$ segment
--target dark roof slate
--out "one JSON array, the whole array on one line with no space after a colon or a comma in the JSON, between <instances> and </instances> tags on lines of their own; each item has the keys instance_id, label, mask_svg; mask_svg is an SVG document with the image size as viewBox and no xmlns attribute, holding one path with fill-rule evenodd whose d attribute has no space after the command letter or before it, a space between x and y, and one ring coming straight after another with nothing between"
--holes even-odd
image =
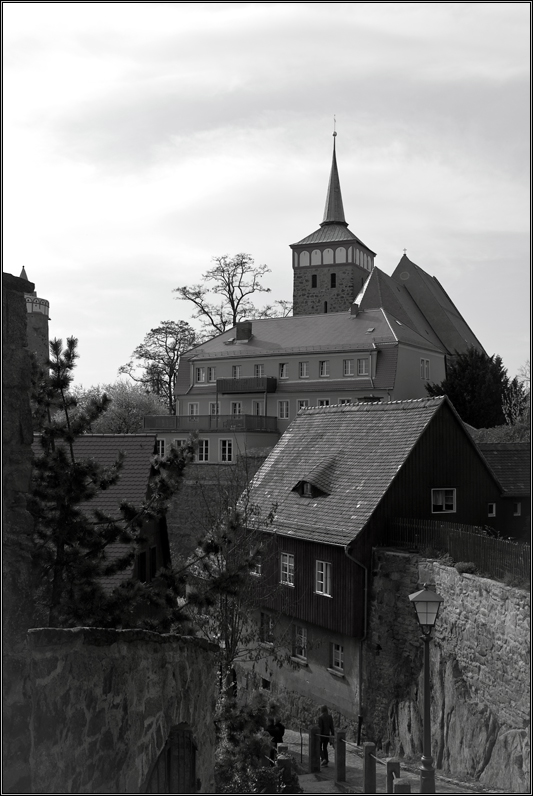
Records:
<instances>
[{"instance_id":1,"label":"dark roof slate","mask_svg":"<svg viewBox=\"0 0 533 796\"><path fill-rule=\"evenodd\" d=\"M252 481L250 499L264 517L276 506L272 532L337 545L348 545L364 527L425 429L447 399L442 397L410 401L323 407L302 410L291 424ZM313 473L317 473L329 493L316 498L302 497L292 490L299 481L310 480Z\"/></svg>"},{"instance_id":2,"label":"dark roof slate","mask_svg":"<svg viewBox=\"0 0 533 796\"><path fill-rule=\"evenodd\" d=\"M522 443L477 443L477 446L503 488L505 497L528 497L531 493L531 447L529 442Z\"/></svg>"}]
</instances>

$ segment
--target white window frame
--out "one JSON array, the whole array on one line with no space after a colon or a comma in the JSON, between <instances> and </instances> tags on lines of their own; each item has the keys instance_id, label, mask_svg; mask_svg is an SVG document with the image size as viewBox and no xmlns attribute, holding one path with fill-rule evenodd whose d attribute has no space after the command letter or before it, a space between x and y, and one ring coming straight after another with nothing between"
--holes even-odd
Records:
<instances>
[{"instance_id":1,"label":"white window frame","mask_svg":"<svg viewBox=\"0 0 533 796\"><path fill-rule=\"evenodd\" d=\"M196 382L199 383L205 383L206 381L206 368L202 366L198 366L200 367L196 367Z\"/></svg>"},{"instance_id":2,"label":"white window frame","mask_svg":"<svg viewBox=\"0 0 533 796\"><path fill-rule=\"evenodd\" d=\"M210 402L209 405L209 414L212 416L216 416L220 414L220 402Z\"/></svg>"},{"instance_id":3,"label":"white window frame","mask_svg":"<svg viewBox=\"0 0 533 796\"><path fill-rule=\"evenodd\" d=\"M323 407L331 405L330 404L330 399L328 398L324 398L322 399L318 399L317 404L319 407Z\"/></svg>"},{"instance_id":4,"label":"white window frame","mask_svg":"<svg viewBox=\"0 0 533 796\"><path fill-rule=\"evenodd\" d=\"M300 409L307 408L309 407L309 399L305 398L307 399L297 399L297 411L300 411Z\"/></svg>"},{"instance_id":5,"label":"white window frame","mask_svg":"<svg viewBox=\"0 0 533 796\"><path fill-rule=\"evenodd\" d=\"M216 367L210 365L207 369L207 378L208 382L212 383L216 381Z\"/></svg>"},{"instance_id":6,"label":"white window frame","mask_svg":"<svg viewBox=\"0 0 533 796\"><path fill-rule=\"evenodd\" d=\"M265 367L263 363L256 363L258 364L254 364L254 377L257 378L263 378L265 375Z\"/></svg>"},{"instance_id":7,"label":"white window frame","mask_svg":"<svg viewBox=\"0 0 533 796\"><path fill-rule=\"evenodd\" d=\"M304 379L309 378L309 361L300 361L299 364L299 377L300 379Z\"/></svg>"},{"instance_id":8,"label":"white window frame","mask_svg":"<svg viewBox=\"0 0 533 796\"><path fill-rule=\"evenodd\" d=\"M330 375L330 367L329 369L330 361L328 360L321 360L323 361L319 361L319 377L324 378L329 377Z\"/></svg>"},{"instance_id":9,"label":"white window frame","mask_svg":"<svg viewBox=\"0 0 533 796\"><path fill-rule=\"evenodd\" d=\"M487 516L490 517L496 517L496 503L490 501L487 505Z\"/></svg>"},{"instance_id":10,"label":"white window frame","mask_svg":"<svg viewBox=\"0 0 533 796\"><path fill-rule=\"evenodd\" d=\"M368 377L370 374L370 361L368 357L362 358L357 358L357 375L360 377Z\"/></svg>"},{"instance_id":11,"label":"white window frame","mask_svg":"<svg viewBox=\"0 0 533 796\"><path fill-rule=\"evenodd\" d=\"M174 439L173 442L173 446L177 449L184 447L187 443L187 439Z\"/></svg>"},{"instance_id":12,"label":"white window frame","mask_svg":"<svg viewBox=\"0 0 533 796\"><path fill-rule=\"evenodd\" d=\"M235 379L239 379L241 376L241 365L232 365L232 378Z\"/></svg>"},{"instance_id":13,"label":"white window frame","mask_svg":"<svg viewBox=\"0 0 533 796\"><path fill-rule=\"evenodd\" d=\"M521 501L517 501L513 503L513 516L521 516Z\"/></svg>"},{"instance_id":14,"label":"white window frame","mask_svg":"<svg viewBox=\"0 0 533 796\"><path fill-rule=\"evenodd\" d=\"M288 379L288 363L280 363L279 366L279 379Z\"/></svg>"},{"instance_id":15,"label":"white window frame","mask_svg":"<svg viewBox=\"0 0 533 796\"><path fill-rule=\"evenodd\" d=\"M256 558L255 562L250 570L250 574L258 577L262 577L262 557L261 553L256 553L252 548L250 551L250 557L253 557L255 552Z\"/></svg>"},{"instance_id":16,"label":"white window frame","mask_svg":"<svg viewBox=\"0 0 533 796\"><path fill-rule=\"evenodd\" d=\"M315 593L323 596L332 597L332 566L331 562L320 560L316 560L315 571Z\"/></svg>"},{"instance_id":17,"label":"white window frame","mask_svg":"<svg viewBox=\"0 0 533 796\"><path fill-rule=\"evenodd\" d=\"M294 554L286 553L280 553L280 583L294 588Z\"/></svg>"},{"instance_id":18,"label":"white window frame","mask_svg":"<svg viewBox=\"0 0 533 796\"><path fill-rule=\"evenodd\" d=\"M344 673L344 646L333 642L331 645L331 668L338 672Z\"/></svg>"},{"instance_id":19,"label":"white window frame","mask_svg":"<svg viewBox=\"0 0 533 796\"><path fill-rule=\"evenodd\" d=\"M236 416L241 416L242 414L242 402L240 401L232 401L230 406L231 410L231 415L235 417Z\"/></svg>"},{"instance_id":20,"label":"white window frame","mask_svg":"<svg viewBox=\"0 0 533 796\"><path fill-rule=\"evenodd\" d=\"M429 381L430 375L430 359L420 358L420 378L425 381Z\"/></svg>"},{"instance_id":21,"label":"white window frame","mask_svg":"<svg viewBox=\"0 0 533 796\"><path fill-rule=\"evenodd\" d=\"M165 455L165 439L156 439L156 455L160 456L162 459Z\"/></svg>"},{"instance_id":22,"label":"white window frame","mask_svg":"<svg viewBox=\"0 0 533 796\"><path fill-rule=\"evenodd\" d=\"M220 461L224 463L229 463L233 462L233 439L220 439L219 441Z\"/></svg>"},{"instance_id":23,"label":"white window frame","mask_svg":"<svg viewBox=\"0 0 533 796\"><path fill-rule=\"evenodd\" d=\"M188 416L191 417L195 417L199 416L199 403L197 402L192 402L188 404Z\"/></svg>"},{"instance_id":24,"label":"white window frame","mask_svg":"<svg viewBox=\"0 0 533 796\"><path fill-rule=\"evenodd\" d=\"M432 513L436 513L440 514L447 513L456 513L456 488L431 488L431 495ZM435 506L442 506L442 508L435 508ZM451 508L446 508L446 506L450 506L454 506Z\"/></svg>"},{"instance_id":25,"label":"white window frame","mask_svg":"<svg viewBox=\"0 0 533 796\"><path fill-rule=\"evenodd\" d=\"M352 400L353 399L344 397L338 399L338 405L344 406L345 405L352 405Z\"/></svg>"},{"instance_id":26,"label":"white window frame","mask_svg":"<svg viewBox=\"0 0 533 796\"><path fill-rule=\"evenodd\" d=\"M343 377L350 377L354 376L354 359L343 359Z\"/></svg>"},{"instance_id":27,"label":"white window frame","mask_svg":"<svg viewBox=\"0 0 533 796\"><path fill-rule=\"evenodd\" d=\"M264 416L264 400L258 400L254 399L252 402L252 414L255 416Z\"/></svg>"},{"instance_id":28,"label":"white window frame","mask_svg":"<svg viewBox=\"0 0 533 796\"><path fill-rule=\"evenodd\" d=\"M288 400L278 400L278 419L289 419L290 409L290 405Z\"/></svg>"},{"instance_id":29,"label":"white window frame","mask_svg":"<svg viewBox=\"0 0 533 796\"><path fill-rule=\"evenodd\" d=\"M203 463L209 462L209 439L205 438L203 439L199 439L198 442L197 461Z\"/></svg>"},{"instance_id":30,"label":"white window frame","mask_svg":"<svg viewBox=\"0 0 533 796\"><path fill-rule=\"evenodd\" d=\"M307 661L308 640L307 627L300 625L295 625L294 632L294 639L293 656L303 661Z\"/></svg>"}]
</instances>

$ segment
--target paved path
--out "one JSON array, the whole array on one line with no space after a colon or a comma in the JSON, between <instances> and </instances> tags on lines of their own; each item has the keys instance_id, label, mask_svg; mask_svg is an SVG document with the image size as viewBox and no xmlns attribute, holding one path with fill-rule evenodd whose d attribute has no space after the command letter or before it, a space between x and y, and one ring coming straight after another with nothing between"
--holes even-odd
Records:
<instances>
[{"instance_id":1,"label":"paved path","mask_svg":"<svg viewBox=\"0 0 533 796\"><path fill-rule=\"evenodd\" d=\"M284 741L288 746L290 753L298 764L300 785L305 794L320 793L348 793L363 794L363 768L362 749L347 744L346 751L346 783L335 783L335 754L331 747L329 753L330 759L328 767L321 769L320 773L309 773L308 742L307 732L300 735L299 731L285 730ZM486 789L475 783L462 783L437 775L436 780L436 793L470 794L481 793L511 793L511 791L493 790ZM419 775L415 768L406 769L402 766L401 777L409 782L411 786L411 793L420 793ZM378 794L386 794L386 768L384 764L378 762L376 771L377 789Z\"/></svg>"}]
</instances>

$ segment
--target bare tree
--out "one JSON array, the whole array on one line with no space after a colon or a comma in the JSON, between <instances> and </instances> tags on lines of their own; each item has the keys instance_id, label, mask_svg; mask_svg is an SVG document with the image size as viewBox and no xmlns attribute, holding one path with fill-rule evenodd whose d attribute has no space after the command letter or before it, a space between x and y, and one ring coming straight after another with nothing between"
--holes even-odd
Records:
<instances>
[{"instance_id":1,"label":"bare tree","mask_svg":"<svg viewBox=\"0 0 533 796\"><path fill-rule=\"evenodd\" d=\"M118 372L127 375L133 380L143 385L148 392L156 394L164 400L169 414L176 414L175 380L181 355L196 343L196 331L186 322L163 321L158 327L150 330L146 335L143 342L135 349L129 362L119 368Z\"/></svg>"},{"instance_id":2,"label":"bare tree","mask_svg":"<svg viewBox=\"0 0 533 796\"><path fill-rule=\"evenodd\" d=\"M201 275L204 283L176 288L173 292L178 293L178 298L193 303L195 310L193 317L200 320L204 336L210 336L221 333L234 326L240 321L248 318L284 317L290 314L293 305L285 301L278 301L259 309L255 308L250 297L257 293L269 293L270 289L261 284L262 277L271 271L266 265L256 265L250 254L240 253L232 257L225 255L212 258L215 266ZM213 300L212 294L221 298Z\"/></svg>"}]
</instances>

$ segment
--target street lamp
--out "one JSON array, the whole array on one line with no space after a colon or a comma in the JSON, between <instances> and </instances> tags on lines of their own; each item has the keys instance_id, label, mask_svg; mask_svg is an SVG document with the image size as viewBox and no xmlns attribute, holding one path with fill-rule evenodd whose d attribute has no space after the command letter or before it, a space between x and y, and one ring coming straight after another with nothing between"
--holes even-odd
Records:
<instances>
[{"instance_id":1,"label":"street lamp","mask_svg":"<svg viewBox=\"0 0 533 796\"><path fill-rule=\"evenodd\" d=\"M424 691L423 696L424 700L423 715L423 752L420 771L420 792L426 794L435 794L435 773L431 751L430 700L430 667L429 644L432 628L434 627L443 598L435 592L427 588L427 584L424 584L423 589L409 595L409 600L414 604L424 643Z\"/></svg>"}]
</instances>

